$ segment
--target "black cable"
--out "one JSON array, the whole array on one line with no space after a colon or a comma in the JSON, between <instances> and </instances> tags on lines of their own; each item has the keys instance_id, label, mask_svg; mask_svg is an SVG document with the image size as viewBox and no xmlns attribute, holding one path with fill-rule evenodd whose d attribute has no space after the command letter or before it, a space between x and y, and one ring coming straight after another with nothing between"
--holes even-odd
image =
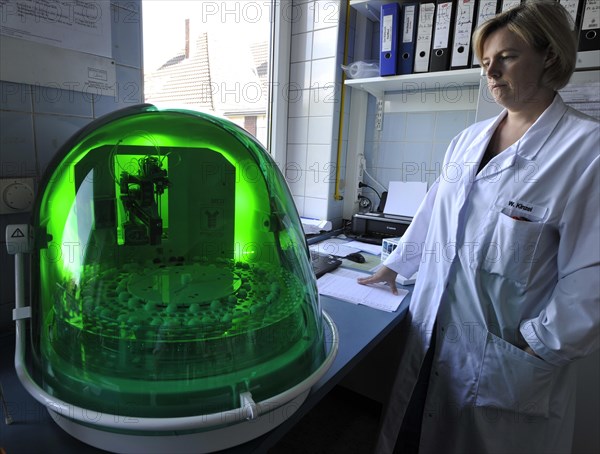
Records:
<instances>
[{"instance_id":1,"label":"black cable","mask_svg":"<svg viewBox=\"0 0 600 454\"><path fill-rule=\"evenodd\" d=\"M380 193L371 186L362 182L359 182L359 188L366 187L372 190L376 193L379 198L380 200L381 198L381 197Z\"/></svg>"}]
</instances>

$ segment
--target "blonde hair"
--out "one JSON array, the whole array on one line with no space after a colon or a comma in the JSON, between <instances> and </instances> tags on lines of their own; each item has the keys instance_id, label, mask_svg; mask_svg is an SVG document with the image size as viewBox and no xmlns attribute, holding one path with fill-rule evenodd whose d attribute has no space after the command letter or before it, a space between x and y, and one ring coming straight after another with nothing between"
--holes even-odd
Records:
<instances>
[{"instance_id":1,"label":"blonde hair","mask_svg":"<svg viewBox=\"0 0 600 454\"><path fill-rule=\"evenodd\" d=\"M547 67L542 79L544 86L557 90L564 87L568 82L575 68L577 53L577 44L575 34L572 28L572 20L568 12L556 1L538 0L525 2L495 16L477 28L473 35L473 49L478 59L482 62L483 49L485 42L491 34L500 29L505 27L520 38L535 50L541 52L548 50L548 54L553 60L552 64Z\"/></svg>"}]
</instances>

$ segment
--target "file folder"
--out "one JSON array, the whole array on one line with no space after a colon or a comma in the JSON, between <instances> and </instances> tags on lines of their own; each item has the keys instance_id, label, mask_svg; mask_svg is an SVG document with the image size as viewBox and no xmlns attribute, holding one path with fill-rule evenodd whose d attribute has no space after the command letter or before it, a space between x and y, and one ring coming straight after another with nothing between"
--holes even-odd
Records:
<instances>
[{"instance_id":1,"label":"file folder","mask_svg":"<svg viewBox=\"0 0 600 454\"><path fill-rule=\"evenodd\" d=\"M414 73L428 72L429 68L430 55L435 11L435 3L421 3L419 6L417 33L415 48L414 67Z\"/></svg>"},{"instance_id":2,"label":"file folder","mask_svg":"<svg viewBox=\"0 0 600 454\"><path fill-rule=\"evenodd\" d=\"M454 22L454 15L455 9L452 1L442 0L437 1L434 22L433 38L430 62L430 72L441 71L445 71L449 69L450 65L450 39L452 35L452 31Z\"/></svg>"},{"instance_id":3,"label":"file folder","mask_svg":"<svg viewBox=\"0 0 600 454\"><path fill-rule=\"evenodd\" d=\"M497 0L479 0L474 30L476 29L488 20L496 15L498 11L499 1ZM472 67L477 67L481 65L477 58L474 52L472 50Z\"/></svg>"},{"instance_id":4,"label":"file folder","mask_svg":"<svg viewBox=\"0 0 600 454\"><path fill-rule=\"evenodd\" d=\"M520 4L522 0L502 0L500 11L501 12L503 12Z\"/></svg>"},{"instance_id":5,"label":"file folder","mask_svg":"<svg viewBox=\"0 0 600 454\"><path fill-rule=\"evenodd\" d=\"M402 31L400 39L398 70L399 74L410 74L413 72L415 51L416 39L417 35L418 7L418 3L407 3L402 5Z\"/></svg>"},{"instance_id":6,"label":"file folder","mask_svg":"<svg viewBox=\"0 0 600 454\"><path fill-rule=\"evenodd\" d=\"M600 0L585 0L585 2L582 13L581 24L579 35L578 51L581 52L600 50L600 29L599 18Z\"/></svg>"},{"instance_id":7,"label":"file folder","mask_svg":"<svg viewBox=\"0 0 600 454\"><path fill-rule=\"evenodd\" d=\"M470 67L471 49L471 38L476 8L476 0L456 0L456 11L454 25L454 30L452 44L452 52L451 56L450 69L462 69Z\"/></svg>"},{"instance_id":8,"label":"file folder","mask_svg":"<svg viewBox=\"0 0 600 454\"><path fill-rule=\"evenodd\" d=\"M380 56L380 76L385 76L396 75L398 70L398 34L400 19L400 7L398 3L381 4L381 19Z\"/></svg>"}]
</instances>

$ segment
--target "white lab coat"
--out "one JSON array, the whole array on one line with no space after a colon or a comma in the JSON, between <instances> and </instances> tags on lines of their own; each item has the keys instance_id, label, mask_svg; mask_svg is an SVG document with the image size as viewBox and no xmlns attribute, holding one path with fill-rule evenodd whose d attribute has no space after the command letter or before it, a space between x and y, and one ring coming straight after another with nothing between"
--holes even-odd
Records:
<instances>
[{"instance_id":1,"label":"white lab coat","mask_svg":"<svg viewBox=\"0 0 600 454\"><path fill-rule=\"evenodd\" d=\"M599 123L565 105L558 94L552 103L520 140L492 159L478 175L478 166L494 130L506 112L466 129L450 143L439 180L433 185L397 249L385 262L386 266L407 277L420 270L410 305L411 326L379 440L378 452L391 453L437 319L437 337L422 426L420 453L569 453L573 434L575 369L573 361L599 348L600 292L600 140ZM522 351L528 344L539 357Z\"/></svg>"}]
</instances>

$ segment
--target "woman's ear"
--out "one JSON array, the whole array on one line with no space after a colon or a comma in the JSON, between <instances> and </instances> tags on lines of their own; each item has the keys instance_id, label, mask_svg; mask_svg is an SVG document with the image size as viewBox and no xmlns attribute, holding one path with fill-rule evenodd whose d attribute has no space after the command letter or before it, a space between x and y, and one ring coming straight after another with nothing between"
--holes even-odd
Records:
<instances>
[{"instance_id":1,"label":"woman's ear","mask_svg":"<svg viewBox=\"0 0 600 454\"><path fill-rule=\"evenodd\" d=\"M545 69L555 64L557 60L557 56L553 50L549 48L545 58L544 67Z\"/></svg>"}]
</instances>

